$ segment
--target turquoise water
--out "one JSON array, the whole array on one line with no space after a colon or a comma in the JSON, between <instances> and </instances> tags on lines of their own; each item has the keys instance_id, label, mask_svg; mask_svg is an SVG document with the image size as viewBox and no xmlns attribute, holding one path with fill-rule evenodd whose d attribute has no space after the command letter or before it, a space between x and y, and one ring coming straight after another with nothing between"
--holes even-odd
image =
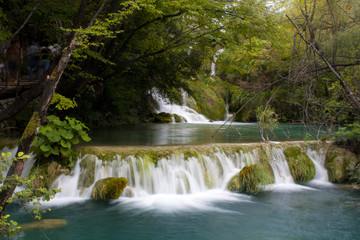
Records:
<instances>
[{"instance_id":1,"label":"turquoise water","mask_svg":"<svg viewBox=\"0 0 360 240\"><path fill-rule=\"evenodd\" d=\"M212 124L181 123L179 124L149 124L132 128L104 130L96 130L89 132L93 140L88 144L93 145L169 145L192 144L223 143L242 143L257 142L261 141L257 123L235 123L230 125ZM269 138L273 141L288 141L301 140L307 135L313 139L324 136L325 132L321 131L318 137L319 126L308 126L292 124L281 124L274 130L274 134L270 133Z\"/></svg>"},{"instance_id":2,"label":"turquoise water","mask_svg":"<svg viewBox=\"0 0 360 240\"><path fill-rule=\"evenodd\" d=\"M232 193L217 189L186 195L179 195L159 194L133 198L122 197L115 201L96 201L77 197L71 198L58 198L49 203L43 204L44 208L49 207L53 210L43 216L48 219L64 219L68 220L68 225L57 229L37 230L22 232L16 235L14 239L47 239L58 240L62 239L91 240L105 239L142 240L181 240L186 239L193 240L219 240L282 239L286 240L321 239L325 240L360 239L360 191L346 189L341 186L323 182L320 186L311 184L306 186L294 184L278 185L270 190L257 195L248 195L240 193ZM89 144L100 145L165 145L252 142L258 142L260 138L256 124L237 124L231 125L238 130L228 128L221 130L214 138L212 137L220 125L216 124L152 124L131 129L102 131L95 131L90 134L94 140ZM276 141L299 140L307 134L302 125L282 125L275 132L271 139ZM22 206L15 203L8 208L10 214L20 223L33 222ZM317 127L312 133L317 134Z\"/></svg>"},{"instance_id":3,"label":"turquoise water","mask_svg":"<svg viewBox=\"0 0 360 240\"><path fill-rule=\"evenodd\" d=\"M332 185L327 186L311 186L306 188L298 187L291 190L283 189L265 192L255 196L251 196L238 193L220 192L209 192L196 195L180 196L155 196L139 199L123 199L111 202L87 200L81 202L64 205L58 203L51 207L52 211L45 218L63 218L68 220L68 226L60 228L41 231L35 230L21 233L17 235L16 239L59 239L96 240L100 239L147 240L171 240L195 239L200 240L276 239L292 240L316 239L331 240L360 239L360 191L348 190ZM13 216L21 216L21 221L30 221L24 218L24 212L16 205L12 205Z\"/></svg>"}]
</instances>

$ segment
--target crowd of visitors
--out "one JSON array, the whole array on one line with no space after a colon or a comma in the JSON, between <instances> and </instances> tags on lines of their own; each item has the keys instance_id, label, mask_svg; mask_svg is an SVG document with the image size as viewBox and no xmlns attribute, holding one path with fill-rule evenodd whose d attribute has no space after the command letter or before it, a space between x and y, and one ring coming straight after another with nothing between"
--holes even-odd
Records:
<instances>
[{"instance_id":1,"label":"crowd of visitors","mask_svg":"<svg viewBox=\"0 0 360 240\"><path fill-rule=\"evenodd\" d=\"M19 73L28 74L29 76L29 81L37 80L39 77L47 73L52 61L56 56L60 54L60 47L57 43L49 46L40 46L37 41L33 41L30 45L26 47L26 51L25 58L23 55L23 49L19 42L12 43L3 56L4 56L3 63L0 62L0 81L12 83L16 84L19 78ZM27 59L26 60L26 68L25 65L22 69L23 62L23 58ZM39 75L40 72L42 75Z\"/></svg>"}]
</instances>

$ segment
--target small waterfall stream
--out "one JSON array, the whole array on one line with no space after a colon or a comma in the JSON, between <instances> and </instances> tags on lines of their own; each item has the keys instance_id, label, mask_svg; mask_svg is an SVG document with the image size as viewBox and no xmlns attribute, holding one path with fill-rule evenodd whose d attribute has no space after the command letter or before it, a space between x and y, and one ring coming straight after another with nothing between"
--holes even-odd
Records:
<instances>
[{"instance_id":1,"label":"small waterfall stream","mask_svg":"<svg viewBox=\"0 0 360 240\"><path fill-rule=\"evenodd\" d=\"M210 121L203 115L198 113L198 112L191 108L186 105L186 98L190 98L191 101L195 104L196 104L195 100L191 99L184 90L180 90L182 91L182 95L183 101L182 105L176 104L177 103L173 103L165 96L161 95L159 91L155 88L151 90L154 101L155 100L158 106L158 108L154 110L157 114L162 112L179 115L183 120L184 118L184 122L191 123L207 123Z\"/></svg>"},{"instance_id":2,"label":"small waterfall stream","mask_svg":"<svg viewBox=\"0 0 360 240\"><path fill-rule=\"evenodd\" d=\"M198 152L186 157L186 152L182 152L174 153L157 161L157 165L146 155L140 157L133 155L122 156L116 155L115 159L111 161L104 161L93 155L95 159L95 167L93 185L86 187L81 187L83 179L81 174L87 169L82 169L79 163L84 160L90 155L86 155L79 159L71 175L66 176L62 174L54 183L54 187L62 188L62 192L57 197L72 197L89 198L94 184L99 179L110 177L124 177L128 179L128 184L122 196L131 197L141 197L159 194L181 195L186 194L194 194L216 189L222 190L226 190L229 182L243 167L259 162L259 151L264 151L258 148L251 145L241 145L245 150L223 149L215 147L211 152ZM283 152L283 148L274 144L266 145L265 151L274 174L275 180L274 186L287 185L296 185L291 175ZM314 181L320 181L327 182L327 173L324 167L324 153L321 151L316 151L308 148L306 151L314 162L316 167L316 176Z\"/></svg>"}]
</instances>

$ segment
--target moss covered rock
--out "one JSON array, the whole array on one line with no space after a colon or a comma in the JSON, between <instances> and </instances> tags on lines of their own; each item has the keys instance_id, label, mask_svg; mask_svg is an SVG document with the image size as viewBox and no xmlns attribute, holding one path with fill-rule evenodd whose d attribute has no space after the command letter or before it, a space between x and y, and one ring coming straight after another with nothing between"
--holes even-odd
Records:
<instances>
[{"instance_id":1,"label":"moss covered rock","mask_svg":"<svg viewBox=\"0 0 360 240\"><path fill-rule=\"evenodd\" d=\"M108 177L110 178L106 178L98 180L95 185L92 192L91 196L93 199L110 200L118 199L127 185L127 179L122 177L120 178Z\"/></svg>"},{"instance_id":2,"label":"moss covered rock","mask_svg":"<svg viewBox=\"0 0 360 240\"><path fill-rule=\"evenodd\" d=\"M91 186L94 182L95 172L95 168L97 156L89 154L80 162L80 166L81 170L80 169L80 174L78 182L78 188L86 188Z\"/></svg>"},{"instance_id":3,"label":"moss covered rock","mask_svg":"<svg viewBox=\"0 0 360 240\"><path fill-rule=\"evenodd\" d=\"M326 160L326 166L328 173L329 181L336 183L341 183L350 182L355 183L360 181L359 177L359 161L354 153L353 153L348 150L332 145L329 149L327 153Z\"/></svg>"},{"instance_id":4,"label":"moss covered rock","mask_svg":"<svg viewBox=\"0 0 360 240\"><path fill-rule=\"evenodd\" d=\"M286 160L289 166L290 171L293 177L296 182L305 182L309 181L315 177L316 172L314 163L312 161L305 152L303 152L301 148L296 146L292 146L294 147L289 147L284 150L284 155L285 153Z\"/></svg>"},{"instance_id":5,"label":"moss covered rock","mask_svg":"<svg viewBox=\"0 0 360 240\"><path fill-rule=\"evenodd\" d=\"M171 123L172 121L172 114L163 112L162 112L158 114L154 117L154 122L157 123Z\"/></svg>"},{"instance_id":6,"label":"moss covered rock","mask_svg":"<svg viewBox=\"0 0 360 240\"><path fill-rule=\"evenodd\" d=\"M268 169L267 167L259 163L249 165L243 168L238 175L234 176L227 186L230 191L240 191L248 193L252 193L256 194L260 191L262 186L265 185L274 183L274 177L273 172Z\"/></svg>"}]
</instances>

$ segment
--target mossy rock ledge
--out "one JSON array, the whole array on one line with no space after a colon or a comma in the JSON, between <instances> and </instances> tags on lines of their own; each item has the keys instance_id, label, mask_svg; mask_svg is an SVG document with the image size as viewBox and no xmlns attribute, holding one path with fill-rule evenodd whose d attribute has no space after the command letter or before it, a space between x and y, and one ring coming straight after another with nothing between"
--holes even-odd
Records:
<instances>
[{"instance_id":1,"label":"mossy rock ledge","mask_svg":"<svg viewBox=\"0 0 360 240\"><path fill-rule=\"evenodd\" d=\"M113 200L118 199L124 190L128 182L126 178L122 177L120 178L111 177L107 178L101 179L96 182L92 191L91 198L95 199L104 200Z\"/></svg>"},{"instance_id":2,"label":"mossy rock ledge","mask_svg":"<svg viewBox=\"0 0 360 240\"><path fill-rule=\"evenodd\" d=\"M329 147L326 158L326 166L328 173L329 181L335 183L360 183L360 171L359 160L356 155L349 150L333 145Z\"/></svg>"},{"instance_id":3,"label":"mossy rock ledge","mask_svg":"<svg viewBox=\"0 0 360 240\"><path fill-rule=\"evenodd\" d=\"M240 171L240 173L235 176L231 180L228 185L228 189L231 191L238 191L255 194L259 193L264 185L273 184L275 181L274 177L273 172L263 165L259 163L246 166Z\"/></svg>"},{"instance_id":4,"label":"mossy rock ledge","mask_svg":"<svg viewBox=\"0 0 360 240\"><path fill-rule=\"evenodd\" d=\"M312 161L309 157L300 147L295 146L293 147L289 147L284 150L284 153L291 173L295 181L300 183L305 182L312 180L315 176L316 172L314 163Z\"/></svg>"}]
</instances>

